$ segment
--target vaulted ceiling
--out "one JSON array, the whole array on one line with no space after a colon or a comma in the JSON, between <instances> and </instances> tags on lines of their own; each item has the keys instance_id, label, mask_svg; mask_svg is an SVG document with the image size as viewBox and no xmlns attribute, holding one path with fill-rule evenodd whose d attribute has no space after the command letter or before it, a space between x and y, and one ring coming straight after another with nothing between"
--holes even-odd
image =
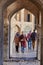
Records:
<instances>
[{"instance_id":1,"label":"vaulted ceiling","mask_svg":"<svg viewBox=\"0 0 43 65\"><path fill-rule=\"evenodd\" d=\"M23 8L25 8L29 10L34 14L37 13L38 9L42 9L40 8L43 7L43 0L0 0L0 5L4 6L3 7L3 9L7 8L6 11L8 16L10 13L11 15L11 16L17 11ZM5 14L6 14L6 13L5 12ZM11 13L12 13L13 14L11 14Z\"/></svg>"}]
</instances>

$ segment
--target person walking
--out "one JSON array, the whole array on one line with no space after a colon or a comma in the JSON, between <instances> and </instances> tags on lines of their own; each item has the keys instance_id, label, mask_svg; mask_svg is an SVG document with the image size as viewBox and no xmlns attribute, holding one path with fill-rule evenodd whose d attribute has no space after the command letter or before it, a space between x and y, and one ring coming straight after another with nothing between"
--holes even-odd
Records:
<instances>
[{"instance_id":1,"label":"person walking","mask_svg":"<svg viewBox=\"0 0 43 65\"><path fill-rule=\"evenodd\" d=\"M33 49L34 51L35 46L36 34L35 30L34 29L31 35L31 37Z\"/></svg>"},{"instance_id":2,"label":"person walking","mask_svg":"<svg viewBox=\"0 0 43 65\"><path fill-rule=\"evenodd\" d=\"M28 46L28 50L31 49L31 30L27 35L27 40Z\"/></svg>"},{"instance_id":3,"label":"person walking","mask_svg":"<svg viewBox=\"0 0 43 65\"><path fill-rule=\"evenodd\" d=\"M22 34L20 36L21 48L21 52L24 53L24 49L26 46L26 42L25 37L22 31Z\"/></svg>"},{"instance_id":4,"label":"person walking","mask_svg":"<svg viewBox=\"0 0 43 65\"><path fill-rule=\"evenodd\" d=\"M20 35L18 31L15 35L14 40L15 44L16 52L19 52L19 37Z\"/></svg>"}]
</instances>

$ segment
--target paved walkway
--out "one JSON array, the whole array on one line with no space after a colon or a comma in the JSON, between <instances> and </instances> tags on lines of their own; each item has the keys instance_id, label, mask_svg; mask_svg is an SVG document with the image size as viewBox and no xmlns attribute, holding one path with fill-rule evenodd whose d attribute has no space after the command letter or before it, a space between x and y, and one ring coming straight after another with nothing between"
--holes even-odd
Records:
<instances>
[{"instance_id":1,"label":"paved walkway","mask_svg":"<svg viewBox=\"0 0 43 65\"><path fill-rule=\"evenodd\" d=\"M36 60L32 61L34 60L29 60L31 61L23 61L15 62L13 61L3 62L3 65L40 65L40 61ZM20 53L21 54L16 54L13 56L18 57L16 56L22 57L20 56L25 57L31 58L32 57L36 57L36 50L32 51L34 50L29 50L29 53L26 53L26 52L22 54Z\"/></svg>"},{"instance_id":2,"label":"paved walkway","mask_svg":"<svg viewBox=\"0 0 43 65\"><path fill-rule=\"evenodd\" d=\"M27 47L24 49L24 53L21 52L21 44L19 47L19 53L16 53L15 49L15 45L13 45L12 50L11 52L10 50L10 56L13 57L23 57L32 58L36 57L37 51L37 43L35 43L35 47L34 52L32 47L31 45L31 49L28 50L28 43L27 45L26 43Z\"/></svg>"},{"instance_id":3,"label":"paved walkway","mask_svg":"<svg viewBox=\"0 0 43 65\"><path fill-rule=\"evenodd\" d=\"M3 65L40 65L40 62L38 61L26 61L22 62L21 61L17 62L3 62Z\"/></svg>"}]
</instances>

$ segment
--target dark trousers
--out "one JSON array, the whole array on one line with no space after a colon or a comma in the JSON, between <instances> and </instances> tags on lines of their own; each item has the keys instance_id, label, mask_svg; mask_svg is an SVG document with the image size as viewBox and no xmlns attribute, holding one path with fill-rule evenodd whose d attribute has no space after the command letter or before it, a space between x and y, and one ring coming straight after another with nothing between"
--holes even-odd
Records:
<instances>
[{"instance_id":1,"label":"dark trousers","mask_svg":"<svg viewBox=\"0 0 43 65\"><path fill-rule=\"evenodd\" d=\"M19 46L16 45L16 52L19 52Z\"/></svg>"}]
</instances>

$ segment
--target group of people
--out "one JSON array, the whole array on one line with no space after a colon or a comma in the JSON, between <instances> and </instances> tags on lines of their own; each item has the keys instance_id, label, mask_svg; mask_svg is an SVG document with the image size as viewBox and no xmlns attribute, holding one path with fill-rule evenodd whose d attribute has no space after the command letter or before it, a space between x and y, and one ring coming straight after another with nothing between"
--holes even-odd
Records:
<instances>
[{"instance_id":1,"label":"group of people","mask_svg":"<svg viewBox=\"0 0 43 65\"><path fill-rule=\"evenodd\" d=\"M28 50L30 48L31 50L31 43L33 47L33 49L34 51L36 37L36 34L35 29L31 34L31 31L26 35L23 34L23 31L21 35L19 32L16 33L14 39L16 52L19 52L19 42L21 45L21 52L24 53L24 49L26 48L26 43L28 43ZM30 46L29 47L29 45L30 45Z\"/></svg>"}]
</instances>

